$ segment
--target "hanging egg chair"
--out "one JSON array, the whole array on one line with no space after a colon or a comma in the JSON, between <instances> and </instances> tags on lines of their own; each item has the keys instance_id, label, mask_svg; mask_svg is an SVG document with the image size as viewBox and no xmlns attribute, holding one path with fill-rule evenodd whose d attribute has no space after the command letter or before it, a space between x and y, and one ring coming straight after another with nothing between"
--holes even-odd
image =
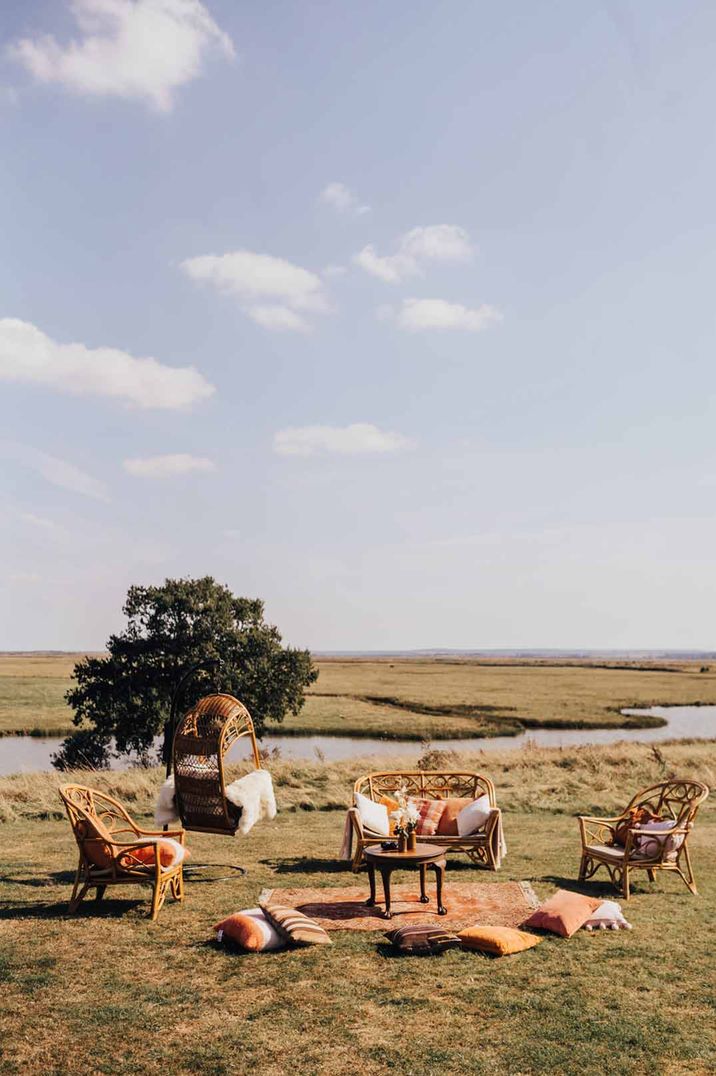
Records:
<instances>
[{"instance_id":1,"label":"hanging egg chair","mask_svg":"<svg viewBox=\"0 0 716 1076\"><path fill-rule=\"evenodd\" d=\"M183 828L189 831L235 836L242 810L227 800L224 764L226 754L234 743L242 737L250 737L254 769L261 769L259 753L252 719L246 707L232 695L219 693L203 697L179 720L174 736L172 753L175 787L175 800Z\"/></svg>"}]
</instances>

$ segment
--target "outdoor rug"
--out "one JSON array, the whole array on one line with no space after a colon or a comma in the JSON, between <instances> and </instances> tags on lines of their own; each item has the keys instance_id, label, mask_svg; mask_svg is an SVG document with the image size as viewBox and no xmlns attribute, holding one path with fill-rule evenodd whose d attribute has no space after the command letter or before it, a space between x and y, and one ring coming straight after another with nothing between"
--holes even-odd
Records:
<instances>
[{"instance_id":1,"label":"outdoor rug","mask_svg":"<svg viewBox=\"0 0 716 1076\"><path fill-rule=\"evenodd\" d=\"M259 897L260 902L273 901L297 909L316 921L327 930L383 931L412 922L443 924L457 930L476 924L484 925L518 927L540 903L528 882L446 882L443 891L443 902L449 913L444 916L437 916L435 886L429 878L427 892L431 903L421 904L419 900L419 884L391 886L391 921L384 919L381 914L384 908L382 889L377 878L377 905L371 909L364 905L369 895L368 884L337 888L264 889Z\"/></svg>"}]
</instances>

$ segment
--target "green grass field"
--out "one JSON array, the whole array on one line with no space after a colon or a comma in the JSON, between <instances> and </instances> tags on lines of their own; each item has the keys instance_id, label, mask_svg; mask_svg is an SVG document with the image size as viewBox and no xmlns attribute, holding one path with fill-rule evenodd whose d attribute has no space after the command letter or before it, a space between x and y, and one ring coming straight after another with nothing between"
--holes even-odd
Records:
<instances>
[{"instance_id":1,"label":"green grass field","mask_svg":"<svg viewBox=\"0 0 716 1076\"><path fill-rule=\"evenodd\" d=\"M281 811L274 822L259 824L246 839L188 835L195 861L246 864L249 874L226 881L190 881L184 905L167 904L154 925L146 917L149 890L115 890L100 906L89 900L74 920L65 915L77 852L67 823L60 814L54 775L21 775L0 779L0 975L0 1073L52 1076L188 1073L323 1076L383 1076L388 1069L404 1076L458 1074L660 1074L692 1076L716 1072L713 939L716 922L716 800L707 801L694 829L692 849L700 896L694 898L676 878L638 879L625 912L635 928L626 934L549 938L534 950L501 961L457 950L438 958L393 958L377 934L336 933L331 948L240 956L215 946L211 926L226 914L254 905L263 886L343 886L353 879L335 859L352 782L364 770L381 766L375 758L330 765L277 763L272 767ZM716 744L695 743L549 750L531 748L459 759L467 767L489 767L503 809L509 851L503 870L495 875L452 861L447 881L529 879L540 897L576 882L579 842L574 813L600 810L611 813L635 790L676 772L715 782ZM123 798L137 817L147 817L161 779L158 770L94 774L93 783ZM598 896L614 894L597 880L580 888Z\"/></svg>"},{"instance_id":2,"label":"green grass field","mask_svg":"<svg viewBox=\"0 0 716 1076\"><path fill-rule=\"evenodd\" d=\"M649 719L623 718L620 708L661 704L716 703L716 666L703 673L698 663L640 664L624 662L606 667L594 664L504 661L407 660L322 660L317 663L321 673L300 714L273 728L284 733L392 737L398 739L462 738L518 733L522 727L595 727L649 724ZM28 734L63 735L71 730L71 713L63 699L77 655L0 655L0 734Z\"/></svg>"}]
</instances>

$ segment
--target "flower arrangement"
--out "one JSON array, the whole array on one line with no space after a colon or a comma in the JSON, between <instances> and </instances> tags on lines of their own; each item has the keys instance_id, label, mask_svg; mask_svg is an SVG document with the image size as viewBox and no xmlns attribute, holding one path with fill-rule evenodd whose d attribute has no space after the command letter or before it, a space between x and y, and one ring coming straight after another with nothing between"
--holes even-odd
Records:
<instances>
[{"instance_id":1,"label":"flower arrangement","mask_svg":"<svg viewBox=\"0 0 716 1076\"><path fill-rule=\"evenodd\" d=\"M394 823L394 831L402 843L407 842L414 847L415 839L414 835L420 816L420 812L413 802L409 799L407 787L404 785L396 791L395 796L398 807L389 814Z\"/></svg>"}]
</instances>

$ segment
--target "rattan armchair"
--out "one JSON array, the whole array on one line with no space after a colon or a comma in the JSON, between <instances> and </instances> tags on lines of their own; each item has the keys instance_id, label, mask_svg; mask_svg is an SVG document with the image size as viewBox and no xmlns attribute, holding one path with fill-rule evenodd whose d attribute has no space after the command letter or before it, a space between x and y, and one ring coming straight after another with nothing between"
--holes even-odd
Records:
<instances>
[{"instance_id":1,"label":"rattan armchair","mask_svg":"<svg viewBox=\"0 0 716 1076\"><path fill-rule=\"evenodd\" d=\"M182 862L166 867L161 866L160 839L170 837L184 845L184 830L164 831L144 830L136 824L122 805L111 796L88 787L77 785L65 785L58 790L68 815L79 850L79 861L68 911L74 915L89 889L96 888L96 899L101 901L108 885L148 885L152 887L151 920L156 919L169 891L177 901L183 900L184 892ZM154 864L146 865L134 853L139 849L148 847L154 849Z\"/></svg>"},{"instance_id":2,"label":"rattan armchair","mask_svg":"<svg viewBox=\"0 0 716 1076\"><path fill-rule=\"evenodd\" d=\"M621 814L613 818L605 818L582 816L578 817L582 846L579 880L583 881L593 876L600 867L605 867L613 884L620 889L625 900L630 897L630 873L635 870L646 870L650 880L654 882L657 870L677 873L692 893L697 893L688 847L689 836L699 807L709 795L709 787L699 782L684 780L671 780L651 787L637 794ZM667 832L657 833L639 825L629 827L624 846L615 841L617 825L628 818L632 809L644 807L665 820L673 820L676 824Z\"/></svg>"}]
</instances>

